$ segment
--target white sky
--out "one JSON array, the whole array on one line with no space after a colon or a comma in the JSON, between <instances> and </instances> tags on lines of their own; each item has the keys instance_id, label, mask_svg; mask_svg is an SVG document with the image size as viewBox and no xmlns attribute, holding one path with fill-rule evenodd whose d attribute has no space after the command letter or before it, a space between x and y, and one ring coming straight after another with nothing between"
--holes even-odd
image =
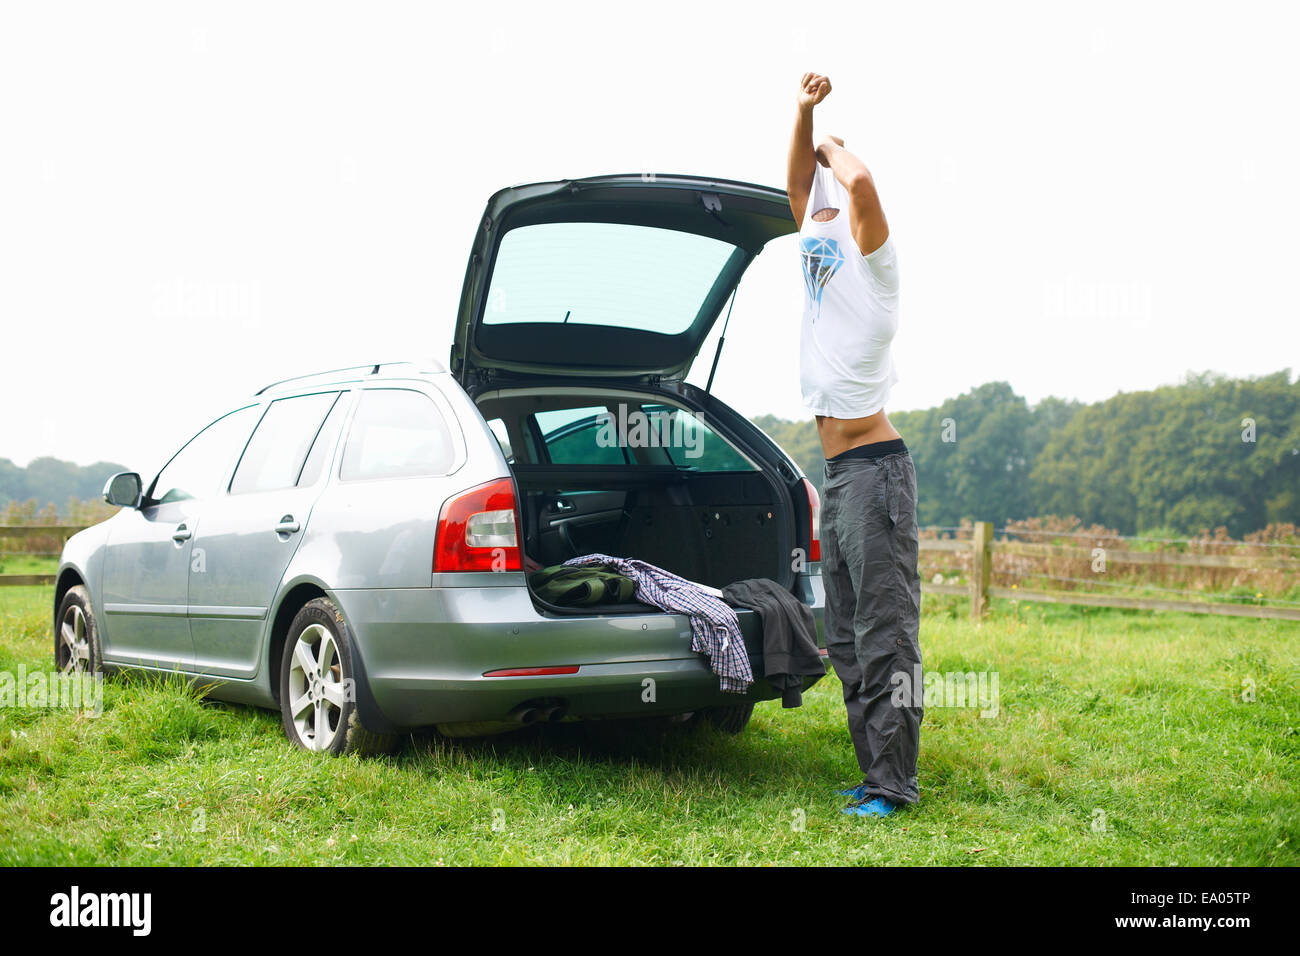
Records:
<instances>
[{"instance_id":1,"label":"white sky","mask_svg":"<svg viewBox=\"0 0 1300 956\"><path fill-rule=\"evenodd\" d=\"M510 183L612 172L686 172L781 185L797 80L806 69L830 74L835 88L817 118L872 167L899 251L903 313L895 354L902 376L890 408L923 408L986 381L1004 379L1032 401L1051 394L1090 400L1179 380L1188 369L1247 375L1300 366L1300 136L1295 18L1282 4L852 4L707 6L518 4L460 4L4 4L0 20L0 458L114 459L146 472L207 421L271 379L341 365L430 354L445 360L469 245L487 196ZM742 285L714 391L745 414L802 415L797 382L797 329L802 282L789 240L771 246ZM696 366L702 380L713 352L709 344Z\"/></svg>"}]
</instances>

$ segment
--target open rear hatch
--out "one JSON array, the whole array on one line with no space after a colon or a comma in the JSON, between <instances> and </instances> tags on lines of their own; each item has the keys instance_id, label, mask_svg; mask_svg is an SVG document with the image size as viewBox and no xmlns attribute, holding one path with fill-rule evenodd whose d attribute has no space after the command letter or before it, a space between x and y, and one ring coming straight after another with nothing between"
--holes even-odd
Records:
<instances>
[{"instance_id":1,"label":"open rear hatch","mask_svg":"<svg viewBox=\"0 0 1300 956\"><path fill-rule=\"evenodd\" d=\"M464 280L449 368L490 421L503 416L517 455L509 459L521 497L526 547L543 563L558 563L577 553L599 552L636 557L713 587L754 575L789 580L788 558L795 541L786 478L765 462L727 446L729 463L677 461L659 448L635 448L611 467L586 454L559 457L554 446L568 435L528 419L531 401L540 411L575 386L642 389L644 400L689 387L680 384L751 262L770 240L796 231L785 191L769 187L695 176L630 174L522 185L492 195L478 227ZM646 612L638 606L593 608L589 613ZM564 427L573 430L597 425L584 419ZM555 613L582 614L582 609L551 608ZM592 397L571 405L605 404Z\"/></svg>"},{"instance_id":2,"label":"open rear hatch","mask_svg":"<svg viewBox=\"0 0 1300 956\"><path fill-rule=\"evenodd\" d=\"M693 176L659 175L614 175L510 187L491 197L477 231L464 282L449 368L471 395L488 383L523 377L551 376L651 381L683 379L749 264L769 240L795 231L785 191L762 186Z\"/></svg>"}]
</instances>

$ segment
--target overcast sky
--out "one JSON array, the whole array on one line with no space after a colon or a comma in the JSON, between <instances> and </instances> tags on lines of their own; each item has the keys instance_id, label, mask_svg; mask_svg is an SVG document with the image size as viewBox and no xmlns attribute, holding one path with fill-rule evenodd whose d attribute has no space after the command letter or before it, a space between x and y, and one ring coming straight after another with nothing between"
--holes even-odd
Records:
<instances>
[{"instance_id":1,"label":"overcast sky","mask_svg":"<svg viewBox=\"0 0 1300 956\"><path fill-rule=\"evenodd\" d=\"M271 379L336 366L425 355L446 359L469 246L486 197L504 184L614 172L687 172L783 186L785 149L801 73L827 72L835 87L816 117L873 169L898 250L902 285L894 409L926 407L988 380L1006 380L1033 402L1049 394L1089 400L1177 381L1190 369L1249 376L1300 365L1300 136L1295 18L1282 4L884 4L862 3L715 7L632 4L247 4L5 4L0 15L0 415L0 458L113 459L147 472L207 421ZM743 413L801 417L796 358L802 281L790 239L772 244L741 286L714 391ZM707 375L710 343L693 378Z\"/></svg>"}]
</instances>

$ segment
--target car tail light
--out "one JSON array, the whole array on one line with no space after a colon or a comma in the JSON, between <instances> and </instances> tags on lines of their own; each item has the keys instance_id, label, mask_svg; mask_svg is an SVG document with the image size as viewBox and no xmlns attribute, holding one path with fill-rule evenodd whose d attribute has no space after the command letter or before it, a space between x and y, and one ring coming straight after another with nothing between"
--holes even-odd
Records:
<instances>
[{"instance_id":1,"label":"car tail light","mask_svg":"<svg viewBox=\"0 0 1300 956\"><path fill-rule=\"evenodd\" d=\"M517 571L522 569L518 531L520 524L512 479L504 478L475 487L450 499L443 505L438 522L433 568L434 572L469 571Z\"/></svg>"},{"instance_id":2,"label":"car tail light","mask_svg":"<svg viewBox=\"0 0 1300 956\"><path fill-rule=\"evenodd\" d=\"M809 561L821 561L820 528L820 513L821 507L819 494L810 480L805 477L803 483L807 494L810 518L810 538Z\"/></svg>"}]
</instances>

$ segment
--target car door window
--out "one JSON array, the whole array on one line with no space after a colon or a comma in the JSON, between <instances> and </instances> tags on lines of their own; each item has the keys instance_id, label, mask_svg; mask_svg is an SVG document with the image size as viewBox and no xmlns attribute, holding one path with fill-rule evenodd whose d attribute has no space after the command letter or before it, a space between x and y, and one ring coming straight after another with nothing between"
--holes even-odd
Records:
<instances>
[{"instance_id":1,"label":"car door window","mask_svg":"<svg viewBox=\"0 0 1300 956\"><path fill-rule=\"evenodd\" d=\"M223 489L233 463L243 448L257 419L258 405L250 405L227 414L208 426L192 439L172 458L155 479L150 489L149 497L152 503L166 503L181 500L210 497Z\"/></svg>"},{"instance_id":2,"label":"car door window","mask_svg":"<svg viewBox=\"0 0 1300 956\"><path fill-rule=\"evenodd\" d=\"M308 487L315 484L326 467L332 452L348 406L347 397L349 393L344 394L336 401L318 432L297 481L298 487Z\"/></svg>"},{"instance_id":3,"label":"car door window","mask_svg":"<svg viewBox=\"0 0 1300 956\"><path fill-rule=\"evenodd\" d=\"M684 409L666 405L644 405L642 409L652 423L650 432L657 437L672 463L679 467L688 467L707 472L726 471L753 471L755 467L732 446L708 427L702 418Z\"/></svg>"},{"instance_id":4,"label":"car door window","mask_svg":"<svg viewBox=\"0 0 1300 956\"><path fill-rule=\"evenodd\" d=\"M404 389L369 389L363 392L349 431L339 475L343 480L358 480L439 475L448 473L455 459L455 449L450 428L434 402L421 392Z\"/></svg>"},{"instance_id":5,"label":"car door window","mask_svg":"<svg viewBox=\"0 0 1300 956\"><path fill-rule=\"evenodd\" d=\"M627 464L631 460L618 435L617 424L605 406L591 406L534 413L534 417L542 434L549 461L554 464L573 464L592 465Z\"/></svg>"},{"instance_id":6,"label":"car door window","mask_svg":"<svg viewBox=\"0 0 1300 956\"><path fill-rule=\"evenodd\" d=\"M309 450L327 414L338 398L339 392L326 392L275 400L267 409L242 455L231 483L230 492L234 494L269 491L292 487L297 483Z\"/></svg>"}]
</instances>

